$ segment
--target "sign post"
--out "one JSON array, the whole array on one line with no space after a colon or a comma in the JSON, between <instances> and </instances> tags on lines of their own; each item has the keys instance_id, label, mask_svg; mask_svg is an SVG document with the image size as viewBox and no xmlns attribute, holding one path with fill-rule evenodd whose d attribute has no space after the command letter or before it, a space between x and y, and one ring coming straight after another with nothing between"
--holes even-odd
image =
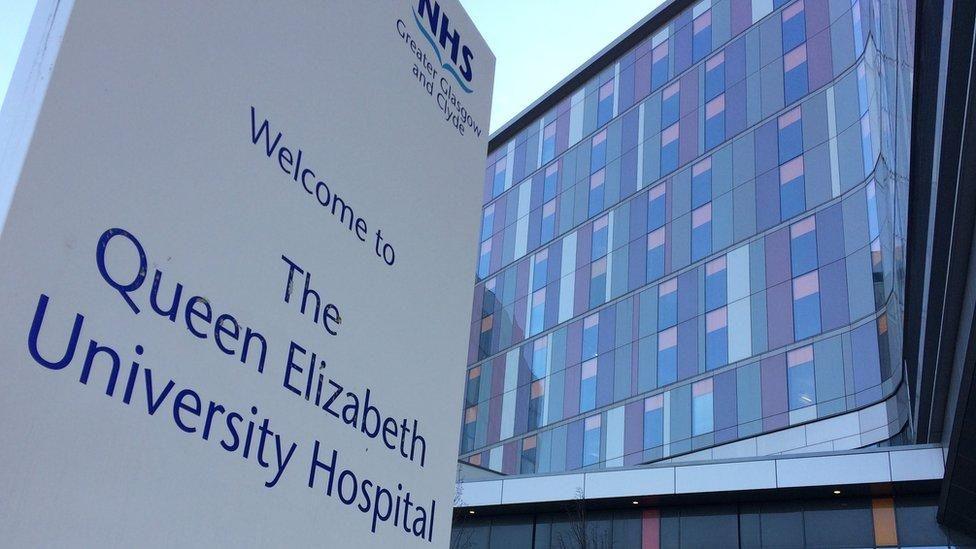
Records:
<instances>
[{"instance_id":1,"label":"sign post","mask_svg":"<svg viewBox=\"0 0 976 549\"><path fill-rule=\"evenodd\" d=\"M456 0L294 2L41 0L0 118L0 365L0 413L6 425L0 451L0 530L10 546L240 545L244 546L447 547L449 542L478 211L495 58Z\"/></svg>"}]
</instances>

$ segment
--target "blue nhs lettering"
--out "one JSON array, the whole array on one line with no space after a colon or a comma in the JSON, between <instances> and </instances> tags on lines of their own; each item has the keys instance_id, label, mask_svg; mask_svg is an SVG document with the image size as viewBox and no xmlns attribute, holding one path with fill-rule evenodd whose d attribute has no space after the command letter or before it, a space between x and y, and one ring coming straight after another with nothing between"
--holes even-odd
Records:
<instances>
[{"instance_id":1,"label":"blue nhs lettering","mask_svg":"<svg viewBox=\"0 0 976 549\"><path fill-rule=\"evenodd\" d=\"M417 13L419 15L418 26L435 47L435 51L440 58L440 52L434 43L435 39L439 44L441 49L450 54L450 59L459 72L461 77L468 83L472 82L473 74L471 62L474 58L474 54L468 46L463 44L459 31L450 29L450 20L447 14L441 11L441 7L436 0L418 0ZM457 73L442 59L443 66L453 74L463 88L470 93L470 89L459 77ZM426 23L427 29L422 25L421 20Z\"/></svg>"}]
</instances>

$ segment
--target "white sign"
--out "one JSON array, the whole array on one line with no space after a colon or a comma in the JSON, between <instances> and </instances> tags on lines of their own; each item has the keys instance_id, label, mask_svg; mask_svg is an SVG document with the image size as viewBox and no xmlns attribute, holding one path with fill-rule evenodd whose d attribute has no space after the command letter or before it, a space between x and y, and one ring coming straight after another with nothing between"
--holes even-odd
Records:
<instances>
[{"instance_id":1,"label":"white sign","mask_svg":"<svg viewBox=\"0 0 976 549\"><path fill-rule=\"evenodd\" d=\"M0 453L0 532L5 546L214 546L447 547L449 542L479 208L495 57L456 0L239 2L230 0L74 1L41 0L0 118L0 369L0 416L5 424Z\"/></svg>"}]
</instances>

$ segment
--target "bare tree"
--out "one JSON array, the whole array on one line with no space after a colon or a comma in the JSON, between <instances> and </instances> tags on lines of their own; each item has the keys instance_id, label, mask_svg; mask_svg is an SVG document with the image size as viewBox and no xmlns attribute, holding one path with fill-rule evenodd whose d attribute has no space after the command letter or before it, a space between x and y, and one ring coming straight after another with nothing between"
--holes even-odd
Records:
<instances>
[{"instance_id":1,"label":"bare tree","mask_svg":"<svg viewBox=\"0 0 976 549\"><path fill-rule=\"evenodd\" d=\"M450 549L470 549L474 546L473 539L474 532L469 528L465 528L465 523L468 515L456 511L464 506L463 495L463 485L461 475L461 470L459 465L456 477L456 484L453 502L454 513L452 525L451 540Z\"/></svg>"},{"instance_id":2,"label":"bare tree","mask_svg":"<svg viewBox=\"0 0 976 549\"><path fill-rule=\"evenodd\" d=\"M612 549L612 532L606 529L601 532L594 532L588 527L586 503L582 489L577 489L576 496L567 509L570 524L568 533L559 533L558 542L560 549Z\"/></svg>"}]
</instances>

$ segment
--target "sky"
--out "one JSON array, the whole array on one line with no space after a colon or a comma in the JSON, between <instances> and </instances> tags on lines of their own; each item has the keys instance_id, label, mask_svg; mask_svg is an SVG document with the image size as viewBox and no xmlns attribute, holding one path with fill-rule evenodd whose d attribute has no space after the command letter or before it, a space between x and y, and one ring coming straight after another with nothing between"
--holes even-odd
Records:
<instances>
[{"instance_id":1,"label":"sky","mask_svg":"<svg viewBox=\"0 0 976 549\"><path fill-rule=\"evenodd\" d=\"M597 9L595 0L460 0L485 38L496 57L496 71L490 127L493 131L504 124L659 5L664 0L601 0ZM0 101L4 97L37 0L0 0Z\"/></svg>"}]
</instances>

